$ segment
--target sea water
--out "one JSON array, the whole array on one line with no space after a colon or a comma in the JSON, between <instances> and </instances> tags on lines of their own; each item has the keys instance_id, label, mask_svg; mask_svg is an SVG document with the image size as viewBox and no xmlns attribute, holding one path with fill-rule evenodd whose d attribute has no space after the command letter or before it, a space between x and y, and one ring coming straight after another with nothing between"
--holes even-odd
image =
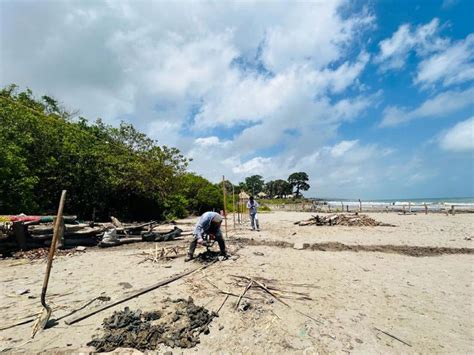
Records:
<instances>
[{"instance_id":1,"label":"sea water","mask_svg":"<svg viewBox=\"0 0 474 355\"><path fill-rule=\"evenodd\" d=\"M474 209L474 197L447 197L443 198L417 198L401 199L361 200L360 202L363 208L377 209L381 209L389 207L399 207L401 208L410 206L414 209L424 208L425 204L430 210L445 209L454 206L455 208L470 209ZM359 206L359 200L353 199L317 199L317 200L327 204L331 207L335 208L339 208L347 206L350 208Z\"/></svg>"}]
</instances>

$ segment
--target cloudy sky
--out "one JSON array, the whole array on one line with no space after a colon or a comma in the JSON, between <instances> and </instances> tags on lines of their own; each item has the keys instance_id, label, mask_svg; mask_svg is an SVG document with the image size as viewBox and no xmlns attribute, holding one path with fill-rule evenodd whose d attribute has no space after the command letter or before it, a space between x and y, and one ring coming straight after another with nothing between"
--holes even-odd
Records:
<instances>
[{"instance_id":1,"label":"cloudy sky","mask_svg":"<svg viewBox=\"0 0 474 355\"><path fill-rule=\"evenodd\" d=\"M114 125L123 120L132 123L162 144L178 147L193 160L190 168L215 182L224 175L235 183L252 174L264 175L265 180L285 178L294 171L306 171L310 176L311 189L306 195L315 197L386 198L474 196L474 0L413 0L280 2L274 1L119 1L0 0L0 85L16 83L22 88L29 87L38 95L47 94L56 97L67 108L80 110L81 115L93 120L99 117Z\"/></svg>"}]
</instances>

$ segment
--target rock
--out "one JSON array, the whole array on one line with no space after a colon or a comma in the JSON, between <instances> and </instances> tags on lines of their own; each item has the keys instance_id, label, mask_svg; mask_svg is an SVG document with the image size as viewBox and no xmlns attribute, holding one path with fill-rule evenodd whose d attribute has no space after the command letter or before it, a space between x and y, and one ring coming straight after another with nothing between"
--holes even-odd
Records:
<instances>
[{"instance_id":1,"label":"rock","mask_svg":"<svg viewBox=\"0 0 474 355\"><path fill-rule=\"evenodd\" d=\"M293 248L299 250L303 250L304 248L304 244L300 242L296 242L295 244L294 242Z\"/></svg>"},{"instance_id":2,"label":"rock","mask_svg":"<svg viewBox=\"0 0 474 355\"><path fill-rule=\"evenodd\" d=\"M74 249L77 251L85 251L87 248L84 246L78 246Z\"/></svg>"},{"instance_id":3,"label":"rock","mask_svg":"<svg viewBox=\"0 0 474 355\"><path fill-rule=\"evenodd\" d=\"M30 293L30 289L19 289L21 290L17 290L16 293L18 295L22 295Z\"/></svg>"},{"instance_id":4,"label":"rock","mask_svg":"<svg viewBox=\"0 0 474 355\"><path fill-rule=\"evenodd\" d=\"M244 312L250 309L251 309L251 305L247 300L243 300L240 304L238 310Z\"/></svg>"}]
</instances>

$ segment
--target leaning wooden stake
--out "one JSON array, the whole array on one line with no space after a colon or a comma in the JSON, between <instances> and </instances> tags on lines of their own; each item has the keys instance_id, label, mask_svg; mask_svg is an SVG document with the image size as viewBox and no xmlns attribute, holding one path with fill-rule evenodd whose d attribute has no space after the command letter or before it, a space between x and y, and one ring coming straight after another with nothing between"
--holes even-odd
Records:
<instances>
[{"instance_id":1,"label":"leaning wooden stake","mask_svg":"<svg viewBox=\"0 0 474 355\"><path fill-rule=\"evenodd\" d=\"M47 323L48 322L52 312L52 310L46 303L46 294L51 270L54 256L57 246L58 241L60 238L60 234L65 230L62 228L63 220L63 211L65 202L66 194L66 190L63 190L61 196L58 210L54 225L53 237L49 251L46 269L41 295L41 305L43 306L43 310L33 326L32 333L32 339L37 332L45 328Z\"/></svg>"},{"instance_id":2,"label":"leaning wooden stake","mask_svg":"<svg viewBox=\"0 0 474 355\"><path fill-rule=\"evenodd\" d=\"M233 212L233 225L234 233L236 228L236 224L235 209L236 209L235 202L235 191L233 183L232 186L232 196Z\"/></svg>"},{"instance_id":3,"label":"leaning wooden stake","mask_svg":"<svg viewBox=\"0 0 474 355\"><path fill-rule=\"evenodd\" d=\"M235 307L235 310L237 310L239 306L241 301L245 294L251 287L253 283L253 280L250 280L249 284L246 287L242 293L239 297Z\"/></svg>"},{"instance_id":4,"label":"leaning wooden stake","mask_svg":"<svg viewBox=\"0 0 474 355\"><path fill-rule=\"evenodd\" d=\"M129 300L139 296L156 289L162 286L169 284L182 278L193 273L204 269L210 266L217 261L213 261L213 262L196 269L185 272L162 281L156 284L138 291L111 303L102 306L83 315L78 316L70 320L65 321L66 324L69 325L76 323L85 319L102 311Z\"/></svg>"},{"instance_id":5,"label":"leaning wooden stake","mask_svg":"<svg viewBox=\"0 0 474 355\"><path fill-rule=\"evenodd\" d=\"M224 210L223 208L224 214L224 218L225 232L225 236L227 239L227 221L226 204L226 193L225 182L225 178L223 175L222 179L223 191L223 196Z\"/></svg>"}]
</instances>

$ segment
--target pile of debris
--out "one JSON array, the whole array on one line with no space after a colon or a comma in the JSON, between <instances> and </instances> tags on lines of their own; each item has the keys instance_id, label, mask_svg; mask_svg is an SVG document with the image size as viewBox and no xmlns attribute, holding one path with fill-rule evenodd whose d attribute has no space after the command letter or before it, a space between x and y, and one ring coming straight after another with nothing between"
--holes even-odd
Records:
<instances>
[{"instance_id":1,"label":"pile of debris","mask_svg":"<svg viewBox=\"0 0 474 355\"><path fill-rule=\"evenodd\" d=\"M152 312L132 311L127 307L122 311L114 312L112 316L103 320L104 335L91 341L87 345L94 346L98 352L105 352L112 351L119 347L132 348L142 351L151 350L156 350L161 343L170 347L191 348L200 342L199 337L201 333L208 334L210 322L217 314L194 304L192 297L188 299L165 300L162 310Z\"/></svg>"},{"instance_id":2,"label":"pile of debris","mask_svg":"<svg viewBox=\"0 0 474 355\"><path fill-rule=\"evenodd\" d=\"M46 259L49 252L49 248L39 248L35 249L30 249L32 250L13 252L11 256L15 259L27 259L31 260ZM84 247L78 247L74 249L58 250L55 252L55 256L69 256L77 254L80 254L84 252L86 248Z\"/></svg>"},{"instance_id":3,"label":"pile of debris","mask_svg":"<svg viewBox=\"0 0 474 355\"><path fill-rule=\"evenodd\" d=\"M164 248L159 249L157 244L155 242L155 248L143 251L137 255L145 257L138 263L140 264L149 261L153 263L166 262L176 258L181 257L186 255L186 246L176 246Z\"/></svg>"},{"instance_id":4,"label":"pile of debris","mask_svg":"<svg viewBox=\"0 0 474 355\"><path fill-rule=\"evenodd\" d=\"M173 240L181 236L182 230L169 222L165 225L154 221L143 223L122 224L118 219L111 217L111 222L107 223L91 222L87 223L79 222L76 216L64 216L61 228L61 235L58 245L59 249L68 249L78 246L94 246L107 247L137 242L148 241L156 242ZM49 247L52 241L55 216L33 216L19 215L17 216L0 216L0 254L10 256L14 251Z\"/></svg>"},{"instance_id":5,"label":"pile of debris","mask_svg":"<svg viewBox=\"0 0 474 355\"><path fill-rule=\"evenodd\" d=\"M307 220L300 221L293 224L303 226L313 225L320 226L334 226L338 225L343 226L387 226L394 227L394 225L377 221L364 214L354 213L356 214L335 214L327 216L321 216L317 215Z\"/></svg>"}]
</instances>

